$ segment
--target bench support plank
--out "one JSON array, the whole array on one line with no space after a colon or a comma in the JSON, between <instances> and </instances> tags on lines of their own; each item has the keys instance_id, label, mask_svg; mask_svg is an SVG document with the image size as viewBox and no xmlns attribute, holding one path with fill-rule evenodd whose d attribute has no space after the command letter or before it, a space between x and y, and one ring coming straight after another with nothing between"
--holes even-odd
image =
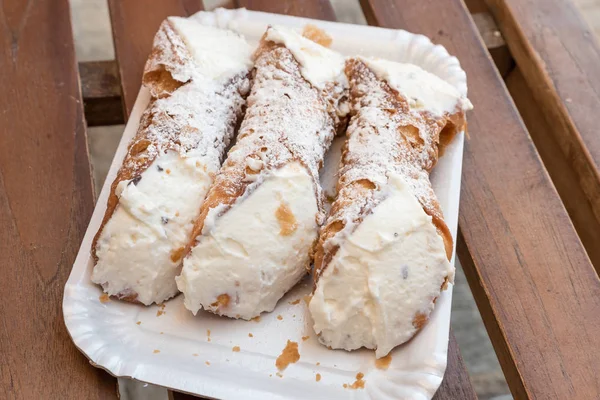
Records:
<instances>
[{"instance_id":1,"label":"bench support plank","mask_svg":"<svg viewBox=\"0 0 600 400\"><path fill-rule=\"evenodd\" d=\"M62 312L62 303L64 287L94 207L94 198L82 105L70 18L68 0L39 0L35 2L5 0L0 8L0 130L0 292L0 399L98 399L115 398L116 381L105 372L90 366L88 360L74 346L65 327Z\"/></svg>"}]
</instances>

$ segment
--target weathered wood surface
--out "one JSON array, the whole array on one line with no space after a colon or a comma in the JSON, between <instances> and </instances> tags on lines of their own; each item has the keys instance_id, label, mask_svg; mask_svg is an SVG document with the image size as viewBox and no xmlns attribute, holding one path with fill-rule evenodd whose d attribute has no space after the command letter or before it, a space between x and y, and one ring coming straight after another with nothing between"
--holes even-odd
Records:
<instances>
[{"instance_id":1,"label":"weathered wood surface","mask_svg":"<svg viewBox=\"0 0 600 400\"><path fill-rule=\"evenodd\" d=\"M124 122L123 109L121 101L121 89L117 63L113 61L95 61L89 62L79 63L79 74L80 74L85 115L88 126L113 125L121 124Z\"/></svg>"},{"instance_id":2,"label":"weathered wood surface","mask_svg":"<svg viewBox=\"0 0 600 400\"><path fill-rule=\"evenodd\" d=\"M549 132L559 126L549 121L533 97L532 92L519 68L517 68L509 74L506 80L507 87L526 125L538 152L544 162L546 168L565 206L582 242L586 248L589 257L596 266L600 264L600 230L595 223L589 223L595 219L593 209L589 203L586 195L579 184L573 165L565 156L559 144Z\"/></svg>"},{"instance_id":3,"label":"weathered wood surface","mask_svg":"<svg viewBox=\"0 0 600 400\"><path fill-rule=\"evenodd\" d=\"M515 65L514 61L506 43L499 30L496 23L491 15L486 12L472 13L473 22L474 21L479 33L497 68L500 74L504 78L506 78Z\"/></svg>"},{"instance_id":4,"label":"weathered wood surface","mask_svg":"<svg viewBox=\"0 0 600 400\"><path fill-rule=\"evenodd\" d=\"M90 366L86 358L75 348L65 328L62 312L62 302L64 286L94 207L94 197L87 148L83 108L74 50L68 0L39 0L35 2L3 0L0 10L0 131L0 304L0 399L105 399L115 397L116 380L101 370Z\"/></svg>"},{"instance_id":5,"label":"weathered wood surface","mask_svg":"<svg viewBox=\"0 0 600 400\"><path fill-rule=\"evenodd\" d=\"M553 137L575 174L576 181L587 198L585 207L591 207L594 216L585 223L592 229L600 231L600 137L596 120L596 115L600 109L600 45L595 35L583 18L573 1L557 0L485 0L506 40L510 50L518 65L541 111L551 123L548 135ZM600 274L600 260L594 259L596 269ZM563 198L570 196L571 192L561 192ZM573 203L579 200L574 192Z\"/></svg>"},{"instance_id":6,"label":"weathered wood surface","mask_svg":"<svg viewBox=\"0 0 600 400\"><path fill-rule=\"evenodd\" d=\"M458 57L469 78L469 95L476 108L469 115L470 140L465 145L459 224L462 236L458 241L460 259L513 394L517 398L565 398L598 399L600 394L600 282L563 205L513 104L500 77L492 64L473 23L460 0L435 1L383 0L362 0L369 23L406 29L427 35Z\"/></svg>"}]
</instances>

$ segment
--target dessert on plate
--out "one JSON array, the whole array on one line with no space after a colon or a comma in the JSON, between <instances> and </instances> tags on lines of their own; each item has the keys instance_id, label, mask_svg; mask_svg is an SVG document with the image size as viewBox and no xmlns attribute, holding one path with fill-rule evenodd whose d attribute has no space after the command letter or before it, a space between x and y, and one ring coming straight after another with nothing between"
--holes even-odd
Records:
<instances>
[{"instance_id":1,"label":"dessert on plate","mask_svg":"<svg viewBox=\"0 0 600 400\"><path fill-rule=\"evenodd\" d=\"M377 358L386 356L392 348L409 340L425 325L440 293L454 277L454 267L449 263L453 250L453 241L429 179L429 174L439 158L440 143L448 143L456 133L465 128L465 111L473 106L452 85L414 65L397 63L380 59L356 57L346 60L346 71L350 87L350 120L339 172L338 193L327 221L321 230L315 257L314 279L315 287L309 307L320 342L332 348L351 350L363 347L375 349Z\"/></svg>"},{"instance_id":2,"label":"dessert on plate","mask_svg":"<svg viewBox=\"0 0 600 400\"><path fill-rule=\"evenodd\" d=\"M272 311L280 298L305 275L311 262L313 246L318 235L318 227L323 218L322 196L318 176L324 155L344 117L344 103L347 96L343 57L287 28L269 27L263 36L254 57L253 83L245 114L235 146L231 149L207 196L193 230L189 253L184 259L181 275L177 279L178 288L184 293L184 305L195 314L200 308L228 317L250 319L266 311Z\"/></svg>"},{"instance_id":3,"label":"dessert on plate","mask_svg":"<svg viewBox=\"0 0 600 400\"><path fill-rule=\"evenodd\" d=\"M252 66L251 49L244 38L230 31L204 26L191 19L171 17L164 21L155 37L152 52L145 67L143 82L150 92L151 100L141 119L137 133L129 145L127 153L112 185L104 218L92 244L92 253L95 263L92 274L92 281L100 285L107 294L121 299L144 304L160 303L178 293L175 281L192 228L199 215L200 206L220 166L225 149L231 140L249 89L249 72Z\"/></svg>"}]
</instances>

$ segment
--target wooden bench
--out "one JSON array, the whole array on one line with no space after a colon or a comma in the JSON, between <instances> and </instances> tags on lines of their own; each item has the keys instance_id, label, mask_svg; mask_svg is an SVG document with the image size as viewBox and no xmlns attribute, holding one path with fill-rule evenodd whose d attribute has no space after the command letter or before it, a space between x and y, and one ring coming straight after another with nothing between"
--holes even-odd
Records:
<instances>
[{"instance_id":1,"label":"wooden bench","mask_svg":"<svg viewBox=\"0 0 600 400\"><path fill-rule=\"evenodd\" d=\"M593 121L600 108L600 46L572 4L564 0L492 0L467 2L483 31L495 22L503 35L487 37L489 52L462 0L361 0L369 24L426 34L459 58L469 77L469 96L476 108L469 116L469 137L465 148L457 251L514 398L565 399L600 399L600 219L600 137ZM101 399L116 397L116 380L99 369L91 367L70 341L60 314L63 288L93 209L94 200L86 138L86 120L92 126L126 121L139 89L143 65L160 22L168 15L189 15L203 8L201 0L157 0L150 6L137 0L109 0L117 62L84 63L77 68L67 0L39 0L35 2L5 0L0 8L0 266L0 355L0 398L74 398ZM238 0L232 6L335 21L329 0ZM448 370L435 399L476 399L457 345L451 333Z\"/></svg>"}]
</instances>

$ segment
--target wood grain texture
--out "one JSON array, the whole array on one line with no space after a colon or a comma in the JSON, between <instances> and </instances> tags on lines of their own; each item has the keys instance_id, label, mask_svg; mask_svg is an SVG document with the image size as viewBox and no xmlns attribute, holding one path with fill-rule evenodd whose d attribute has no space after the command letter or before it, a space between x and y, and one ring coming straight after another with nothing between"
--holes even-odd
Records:
<instances>
[{"instance_id":1,"label":"wood grain texture","mask_svg":"<svg viewBox=\"0 0 600 400\"><path fill-rule=\"evenodd\" d=\"M448 353L448 362L445 374L441 385L432 400L477 400L477 396L468 373L452 330L450 330Z\"/></svg>"},{"instance_id":2,"label":"wood grain texture","mask_svg":"<svg viewBox=\"0 0 600 400\"><path fill-rule=\"evenodd\" d=\"M483 41L493 60L500 74L504 78L506 78L515 65L514 61L506 43L500 32L496 23L491 15L487 12L479 12L472 15L473 20Z\"/></svg>"},{"instance_id":3,"label":"wood grain texture","mask_svg":"<svg viewBox=\"0 0 600 400\"><path fill-rule=\"evenodd\" d=\"M0 399L102 399L115 397L115 380L101 370L91 367L86 359L74 346L65 328L62 313L62 299L64 286L94 206L94 197L87 150L86 135L70 19L68 0L4 1L0 5L0 127L0 304Z\"/></svg>"},{"instance_id":4,"label":"wood grain texture","mask_svg":"<svg viewBox=\"0 0 600 400\"><path fill-rule=\"evenodd\" d=\"M579 236L587 251L588 255L595 266L600 265L600 227L594 223L595 219L593 210L586 195L579 184L576 173L571 162L565 157L560 146L554 138L555 136L548 133L560 127L547 120L545 115L534 98L530 88L520 69L516 68L506 79L508 89L527 127L539 153L560 196Z\"/></svg>"},{"instance_id":5,"label":"wood grain texture","mask_svg":"<svg viewBox=\"0 0 600 400\"><path fill-rule=\"evenodd\" d=\"M388 27L403 28L427 35L459 58L469 78L469 96L476 108L468 115L470 138L465 145L459 223L462 237L458 239L460 259L513 394L516 398L563 399L598 399L600 394L600 282L527 132L461 1L362 0L368 21Z\"/></svg>"},{"instance_id":6,"label":"wood grain texture","mask_svg":"<svg viewBox=\"0 0 600 400\"><path fill-rule=\"evenodd\" d=\"M486 12L488 11L484 0L464 0L466 5L468 9L471 14Z\"/></svg>"},{"instance_id":7,"label":"wood grain texture","mask_svg":"<svg viewBox=\"0 0 600 400\"><path fill-rule=\"evenodd\" d=\"M582 17L573 1L559 0L485 0L504 35L510 49L542 112L552 123L552 129L548 132L560 146L565 157L572 166L578 183L594 213L594 218L587 222L596 230L600 230L600 138L596 116L600 107L600 46L596 37ZM596 269L600 274L600 264L596 263ZM570 194L564 192L563 197Z\"/></svg>"},{"instance_id":8,"label":"wood grain texture","mask_svg":"<svg viewBox=\"0 0 600 400\"><path fill-rule=\"evenodd\" d=\"M144 66L151 49L153 38L158 29L161 22L168 16L187 16L201 10L203 5L201 0L163 0L148 2L136 0L108 0L113 33L115 52L120 72L124 107L125 119L129 116L140 88Z\"/></svg>"},{"instance_id":9,"label":"wood grain texture","mask_svg":"<svg viewBox=\"0 0 600 400\"><path fill-rule=\"evenodd\" d=\"M84 110L87 126L114 125L124 123L123 109L121 101L121 91L118 67L115 61L95 61L78 63L79 72L84 103Z\"/></svg>"}]
</instances>

